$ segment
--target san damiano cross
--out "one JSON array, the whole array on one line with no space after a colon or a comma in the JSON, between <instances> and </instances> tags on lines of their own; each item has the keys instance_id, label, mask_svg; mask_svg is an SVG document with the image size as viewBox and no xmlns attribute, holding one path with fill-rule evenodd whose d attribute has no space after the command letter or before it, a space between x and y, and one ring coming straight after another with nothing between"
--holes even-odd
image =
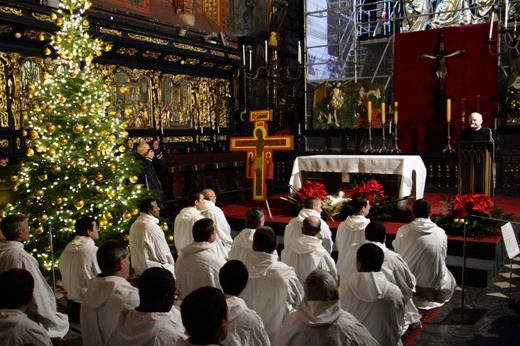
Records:
<instances>
[{"instance_id":1,"label":"san damiano cross","mask_svg":"<svg viewBox=\"0 0 520 346\"><path fill-rule=\"evenodd\" d=\"M274 172L273 151L278 150L293 150L294 139L292 135L270 136L267 135L267 122L272 120L273 110L255 110L250 112L249 122L254 123L253 133L253 137L234 137L230 138L230 151L243 151L247 152L247 158L246 177L253 180L252 187L252 199L259 201L266 201L266 179L274 179Z\"/></svg>"}]
</instances>

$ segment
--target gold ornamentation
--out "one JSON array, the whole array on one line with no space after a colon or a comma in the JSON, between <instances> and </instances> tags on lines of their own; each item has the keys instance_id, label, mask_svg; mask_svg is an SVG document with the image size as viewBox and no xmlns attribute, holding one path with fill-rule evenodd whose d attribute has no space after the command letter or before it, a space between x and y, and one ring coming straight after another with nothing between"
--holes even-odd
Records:
<instances>
[{"instance_id":1,"label":"gold ornamentation","mask_svg":"<svg viewBox=\"0 0 520 346\"><path fill-rule=\"evenodd\" d=\"M182 43L175 42L173 45L174 45L174 47L186 50L194 51L196 52L203 53L207 52L207 48L197 47L196 46Z\"/></svg>"},{"instance_id":2,"label":"gold ornamentation","mask_svg":"<svg viewBox=\"0 0 520 346\"><path fill-rule=\"evenodd\" d=\"M116 30L104 27L100 27L100 33L112 35L117 36L122 36L122 31L118 30Z\"/></svg>"},{"instance_id":3,"label":"gold ornamentation","mask_svg":"<svg viewBox=\"0 0 520 346\"><path fill-rule=\"evenodd\" d=\"M2 12L8 14L12 14L18 16L22 16L23 14L22 10L13 8L12 7L4 6L0 6L0 12Z\"/></svg>"},{"instance_id":4,"label":"gold ornamentation","mask_svg":"<svg viewBox=\"0 0 520 346\"><path fill-rule=\"evenodd\" d=\"M240 60L242 59L241 56L234 54L228 54L228 57L231 59L236 60Z\"/></svg>"},{"instance_id":5,"label":"gold ornamentation","mask_svg":"<svg viewBox=\"0 0 520 346\"><path fill-rule=\"evenodd\" d=\"M129 47L120 47L117 51L118 54L128 55L133 56L138 53L138 49Z\"/></svg>"},{"instance_id":6,"label":"gold ornamentation","mask_svg":"<svg viewBox=\"0 0 520 346\"><path fill-rule=\"evenodd\" d=\"M168 40L161 39L148 36L144 35L138 34L129 33L128 35L129 37L140 41L149 42L162 45L168 45Z\"/></svg>"},{"instance_id":7,"label":"gold ornamentation","mask_svg":"<svg viewBox=\"0 0 520 346\"><path fill-rule=\"evenodd\" d=\"M165 61L174 62L179 62L181 59L181 57L176 55L173 55L169 54L171 55L166 55L164 58Z\"/></svg>"},{"instance_id":8,"label":"gold ornamentation","mask_svg":"<svg viewBox=\"0 0 520 346\"><path fill-rule=\"evenodd\" d=\"M50 17L48 14L44 14L33 12L32 15L32 17L40 21L49 22L47 23L52 23L54 22Z\"/></svg>"},{"instance_id":9,"label":"gold ornamentation","mask_svg":"<svg viewBox=\"0 0 520 346\"><path fill-rule=\"evenodd\" d=\"M147 51L141 55L144 56L142 57L157 59L161 56L161 53L154 52L148 51Z\"/></svg>"},{"instance_id":10,"label":"gold ornamentation","mask_svg":"<svg viewBox=\"0 0 520 346\"><path fill-rule=\"evenodd\" d=\"M166 137L162 140L166 143L193 143L193 141L194 141L192 136L178 136L174 137Z\"/></svg>"},{"instance_id":11,"label":"gold ornamentation","mask_svg":"<svg viewBox=\"0 0 520 346\"><path fill-rule=\"evenodd\" d=\"M9 148L9 141L7 139L3 139L1 140L0 141L0 147L5 148Z\"/></svg>"},{"instance_id":12,"label":"gold ornamentation","mask_svg":"<svg viewBox=\"0 0 520 346\"><path fill-rule=\"evenodd\" d=\"M6 34L11 32L13 28L11 27L13 26L7 25L0 25L0 33L6 33Z\"/></svg>"},{"instance_id":13,"label":"gold ornamentation","mask_svg":"<svg viewBox=\"0 0 520 346\"><path fill-rule=\"evenodd\" d=\"M226 70L226 71L231 69L234 66L230 65L220 65L218 68L222 70Z\"/></svg>"},{"instance_id":14,"label":"gold ornamentation","mask_svg":"<svg viewBox=\"0 0 520 346\"><path fill-rule=\"evenodd\" d=\"M225 53L223 52L214 50L210 50L210 54L217 56L224 57L225 57Z\"/></svg>"},{"instance_id":15,"label":"gold ornamentation","mask_svg":"<svg viewBox=\"0 0 520 346\"><path fill-rule=\"evenodd\" d=\"M200 63L200 61L201 60L192 58L188 58L185 60L186 64L191 65L196 65Z\"/></svg>"},{"instance_id":16,"label":"gold ornamentation","mask_svg":"<svg viewBox=\"0 0 520 346\"><path fill-rule=\"evenodd\" d=\"M212 68L216 66L216 63L207 61L203 62L202 65L203 67Z\"/></svg>"}]
</instances>

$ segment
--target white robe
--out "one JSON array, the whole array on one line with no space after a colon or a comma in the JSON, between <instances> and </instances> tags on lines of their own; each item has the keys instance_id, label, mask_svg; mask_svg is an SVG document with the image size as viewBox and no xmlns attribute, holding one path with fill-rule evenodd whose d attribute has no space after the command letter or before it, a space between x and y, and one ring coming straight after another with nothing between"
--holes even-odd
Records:
<instances>
[{"instance_id":1,"label":"white robe","mask_svg":"<svg viewBox=\"0 0 520 346\"><path fill-rule=\"evenodd\" d=\"M85 346L91 346L104 345L112 328L115 324L116 318L120 311L133 309L138 306L140 301L137 288L133 287L126 279L116 276L106 276L92 279L81 306L80 315L80 320L82 340Z\"/></svg>"},{"instance_id":2,"label":"white robe","mask_svg":"<svg viewBox=\"0 0 520 346\"><path fill-rule=\"evenodd\" d=\"M175 263L169 247L165 238L164 232L158 224L159 220L153 216L141 212L140 216L136 220L132 225L130 229L130 245L131 265L140 276L146 269L153 267L163 267L171 272L175 276Z\"/></svg>"},{"instance_id":3,"label":"white robe","mask_svg":"<svg viewBox=\"0 0 520 346\"><path fill-rule=\"evenodd\" d=\"M296 309L303 297L303 288L295 274L294 269L279 261L276 255L264 253L265 252L254 251L249 254L245 262L249 275L249 280L246 288L241 295L248 307L254 310L262 319L270 340L273 343L284 320L290 313Z\"/></svg>"},{"instance_id":4,"label":"white robe","mask_svg":"<svg viewBox=\"0 0 520 346\"><path fill-rule=\"evenodd\" d=\"M61 255L59 261L59 268L62 278L62 286L67 293L67 299L72 300L80 304L88 287L90 280L98 275L100 271L97 261L96 254L98 249L92 238L84 236L76 236L72 241L68 243Z\"/></svg>"},{"instance_id":5,"label":"white robe","mask_svg":"<svg viewBox=\"0 0 520 346\"><path fill-rule=\"evenodd\" d=\"M285 229L284 236L284 247L288 247L291 241L301 236L302 234L302 230L303 220L310 216L315 216L321 219L321 215L313 209L301 209L298 216L290 220L288 224ZM324 220L321 220L321 231L317 237L323 241L322 246L330 253L332 252L333 248L332 234L328 225Z\"/></svg>"},{"instance_id":6,"label":"white robe","mask_svg":"<svg viewBox=\"0 0 520 346\"><path fill-rule=\"evenodd\" d=\"M352 245L356 243L361 243L365 241L365 229L369 222L371 221L362 215L351 215L338 226L335 240L338 253L338 259L336 263L338 274L340 278L340 282L349 280L348 270L349 264L347 261L347 255L351 249Z\"/></svg>"},{"instance_id":7,"label":"white robe","mask_svg":"<svg viewBox=\"0 0 520 346\"><path fill-rule=\"evenodd\" d=\"M406 301L405 314L405 324L403 333L407 330L409 325L420 323L421 316L414 304L412 299L415 289L416 279L405 262L400 255L388 249L384 243L382 243L366 240L362 243L354 244L346 257L347 271L343 273L342 278L350 278L352 273L357 272L356 263L356 252L363 244L370 243L376 245L381 248L384 254L384 261L382 265L381 271L390 282L398 286ZM342 280L340 283L340 294L345 292L344 286L349 284L349 280ZM345 299L345 297L340 296L340 299Z\"/></svg>"},{"instance_id":8,"label":"white robe","mask_svg":"<svg viewBox=\"0 0 520 346\"><path fill-rule=\"evenodd\" d=\"M177 260L176 271L176 285L182 298L185 297L195 289L206 286L210 286L221 289L219 278L219 273L220 269L226 262L224 259L216 255L212 250L212 244L207 242L193 242L182 249Z\"/></svg>"},{"instance_id":9,"label":"white robe","mask_svg":"<svg viewBox=\"0 0 520 346\"><path fill-rule=\"evenodd\" d=\"M33 345L44 346L42 345L53 346L52 342L46 331L38 324L30 319L28 317L25 313L17 309L0 309L0 335L1 345L6 346Z\"/></svg>"},{"instance_id":10,"label":"white robe","mask_svg":"<svg viewBox=\"0 0 520 346\"><path fill-rule=\"evenodd\" d=\"M337 278L337 272L335 263L328 251L323 248L321 240L314 236L302 235L302 236L290 242L290 245L283 250L281 254L282 261L295 269L296 274L300 282L303 283L307 277L309 273L317 269L327 271L331 274L333 278Z\"/></svg>"},{"instance_id":11,"label":"white robe","mask_svg":"<svg viewBox=\"0 0 520 346\"><path fill-rule=\"evenodd\" d=\"M193 241L193 234L192 232L194 223L199 220L205 218L198 209L192 206L183 208L176 217L174 223L174 241L177 252L188 245Z\"/></svg>"},{"instance_id":12,"label":"white robe","mask_svg":"<svg viewBox=\"0 0 520 346\"><path fill-rule=\"evenodd\" d=\"M38 263L36 259L25 251L23 243L16 241L0 240L0 274L14 268L24 269L30 272L34 280L34 293L33 291L34 301L30 305L27 311L27 315L33 320L41 325L46 331L50 338L62 338L68 332L69 328L68 316L57 311L56 299L53 291L50 287L39 269Z\"/></svg>"},{"instance_id":13,"label":"white robe","mask_svg":"<svg viewBox=\"0 0 520 346\"><path fill-rule=\"evenodd\" d=\"M257 229L245 228L234 238L233 244L228 256L228 260L238 260L245 263L248 253L254 252L252 247L254 234ZM273 250L272 254L278 256L277 250Z\"/></svg>"},{"instance_id":14,"label":"white robe","mask_svg":"<svg viewBox=\"0 0 520 346\"><path fill-rule=\"evenodd\" d=\"M215 253L222 258L227 259L230 250L233 242L231 235L231 228L222 210L212 202L206 199L205 204L206 209L200 213L205 217L213 220L215 224L215 230L216 240L213 244Z\"/></svg>"},{"instance_id":15,"label":"white robe","mask_svg":"<svg viewBox=\"0 0 520 346\"><path fill-rule=\"evenodd\" d=\"M377 341L373 338L365 326L349 313L341 309L339 300L326 302L320 301L307 301L303 300L300 304L297 310L287 317L281 329L275 344L278 346L301 345L343 345L376 346L378 345Z\"/></svg>"},{"instance_id":16,"label":"white robe","mask_svg":"<svg viewBox=\"0 0 520 346\"><path fill-rule=\"evenodd\" d=\"M179 310L173 309L168 312L155 312L147 313L138 311L135 309L120 312L116 322L105 345L116 346L126 346L135 345L152 346L174 345L180 340L186 337Z\"/></svg>"},{"instance_id":17,"label":"white robe","mask_svg":"<svg viewBox=\"0 0 520 346\"><path fill-rule=\"evenodd\" d=\"M456 280L446 266L445 261L447 253L447 237L443 229L439 227L432 221L428 218L417 218L410 223L399 228L395 239L392 244L396 252L400 254L405 261L416 278L416 284L418 287L438 289L436 302L425 303L422 307L429 308L440 306L451 298L456 286Z\"/></svg>"},{"instance_id":18,"label":"white robe","mask_svg":"<svg viewBox=\"0 0 520 346\"><path fill-rule=\"evenodd\" d=\"M228 331L226 339L222 341L222 345L227 346L241 346L245 345L252 346L269 346L270 342L262 320L254 310L248 308L244 300L236 296L226 295L226 301L228 308Z\"/></svg>"},{"instance_id":19,"label":"white robe","mask_svg":"<svg viewBox=\"0 0 520 346\"><path fill-rule=\"evenodd\" d=\"M378 341L381 346L389 346L402 345L401 338L401 334L404 327L404 323L405 300L399 288L387 280L385 276L382 272L357 272L352 274L349 280L349 284L342 289L346 290L340 295L345 298L341 301L342 308L350 313L366 326L373 337Z\"/></svg>"}]
</instances>

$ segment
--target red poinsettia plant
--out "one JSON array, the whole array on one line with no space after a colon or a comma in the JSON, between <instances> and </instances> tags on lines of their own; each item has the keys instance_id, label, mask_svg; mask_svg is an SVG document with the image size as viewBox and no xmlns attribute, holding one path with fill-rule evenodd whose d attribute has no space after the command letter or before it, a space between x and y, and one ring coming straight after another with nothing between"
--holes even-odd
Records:
<instances>
[{"instance_id":1,"label":"red poinsettia plant","mask_svg":"<svg viewBox=\"0 0 520 346\"><path fill-rule=\"evenodd\" d=\"M289 202L290 206L292 210L288 212L292 213L298 211L303 207L304 200L308 197L316 197L322 200L328 197L328 193L326 190L325 185L319 182L315 181L307 180L303 186L298 190L294 186L288 185L292 192L290 196L280 197L282 199Z\"/></svg>"},{"instance_id":2,"label":"red poinsettia plant","mask_svg":"<svg viewBox=\"0 0 520 346\"><path fill-rule=\"evenodd\" d=\"M489 217L491 213L494 209L494 205L493 201L491 197L484 194L467 194L463 195L456 195L453 205L453 211L454 216L459 218L464 218L470 215L477 215L482 216Z\"/></svg>"},{"instance_id":3,"label":"red poinsettia plant","mask_svg":"<svg viewBox=\"0 0 520 346\"><path fill-rule=\"evenodd\" d=\"M356 185L353 190L351 196L352 197L361 195L366 197L370 204L374 204L378 203L383 199L388 198L384 193L384 189L382 185L374 179L371 179L364 183Z\"/></svg>"}]
</instances>

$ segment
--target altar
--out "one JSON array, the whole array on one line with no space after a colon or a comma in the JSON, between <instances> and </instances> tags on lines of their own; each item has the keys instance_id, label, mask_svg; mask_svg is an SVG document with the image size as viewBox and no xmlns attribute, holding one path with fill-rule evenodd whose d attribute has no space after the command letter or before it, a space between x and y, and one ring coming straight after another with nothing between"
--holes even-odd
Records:
<instances>
[{"instance_id":1,"label":"altar","mask_svg":"<svg viewBox=\"0 0 520 346\"><path fill-rule=\"evenodd\" d=\"M401 177L398 188L398 197L405 197L413 195L418 199L423 198L426 179L427 174L426 167L420 156L416 155L316 155L312 156L300 156L295 159L289 184L298 189L303 185L302 176L303 171L314 172L357 173L390 174L398 175Z\"/></svg>"}]
</instances>

